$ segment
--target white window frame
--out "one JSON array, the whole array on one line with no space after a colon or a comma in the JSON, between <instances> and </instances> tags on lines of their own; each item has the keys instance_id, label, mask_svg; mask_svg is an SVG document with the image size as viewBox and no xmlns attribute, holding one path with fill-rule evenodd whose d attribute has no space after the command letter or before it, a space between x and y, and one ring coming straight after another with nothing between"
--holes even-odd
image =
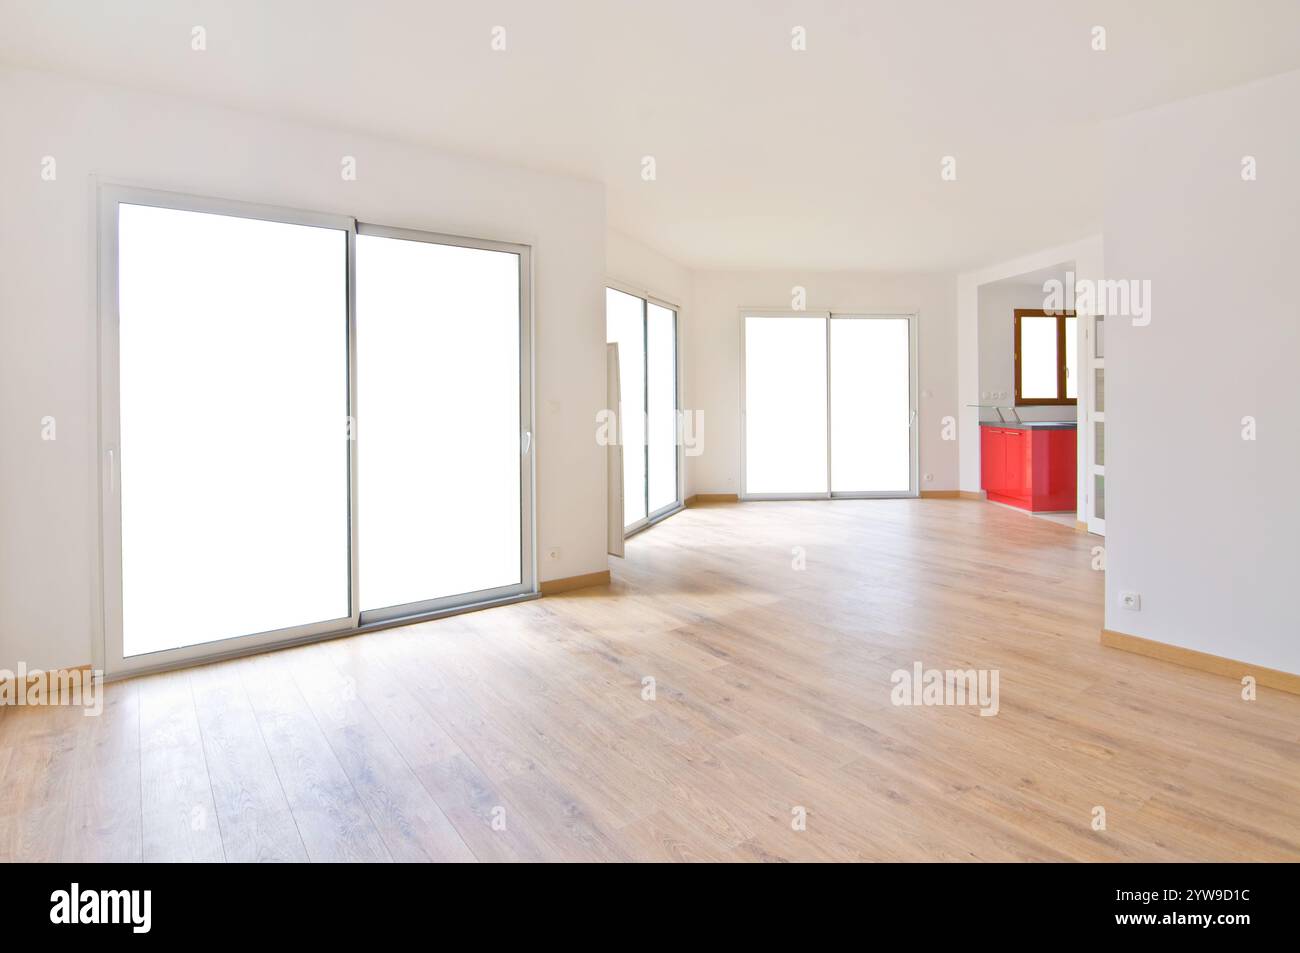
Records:
<instances>
[{"instance_id":1,"label":"white window frame","mask_svg":"<svg viewBox=\"0 0 1300 953\"><path fill-rule=\"evenodd\" d=\"M744 501L918 498L919 494L919 436L917 424L919 403L918 313L905 311L841 310L796 310L753 308L741 308L739 312L740 338L740 433L741 457L739 498ZM826 360L826 491L818 493L749 493L747 489L747 398L746 321L748 317L806 318L825 322ZM833 451L831 435L831 322L835 320L868 320L873 319L906 319L908 323L909 347L909 392L910 410L909 487L905 492L889 491L833 491L831 479L831 462Z\"/></svg>"},{"instance_id":2,"label":"white window frame","mask_svg":"<svg viewBox=\"0 0 1300 953\"><path fill-rule=\"evenodd\" d=\"M250 654L258 651L425 620L479 608L538 597L535 495L533 327L531 245L481 240L435 232L359 224L351 217L148 188L103 180L97 187L98 249L99 416L95 448L100 474L100 608L102 631L96 662L111 679ZM117 464L120 441L119 317L118 304L118 208L122 203L335 229L346 232L348 388L348 414L357 420L356 236L359 232L518 254L520 269L520 479L521 583L361 613L359 587L358 439L349 441L348 468L349 501L349 616L133 656L123 655L121 490Z\"/></svg>"},{"instance_id":3,"label":"white window frame","mask_svg":"<svg viewBox=\"0 0 1300 953\"><path fill-rule=\"evenodd\" d=\"M676 433L680 433L684 395L682 367L681 324L681 310L679 306L627 283L607 278L604 286L642 300L642 320L643 334L647 333L648 305L653 304L671 311L674 316L674 359L676 412L678 416ZM674 501L652 512L647 508L647 515L629 524L624 524L624 539L628 538L669 517L682 510L684 505L685 460L682 441L675 438L676 452L676 496ZM645 441L646 491L648 495L649 438L648 426L642 437ZM646 388L648 391L648 349L643 355ZM646 411L644 394L641 411ZM620 422L619 430L620 440L623 430Z\"/></svg>"}]
</instances>

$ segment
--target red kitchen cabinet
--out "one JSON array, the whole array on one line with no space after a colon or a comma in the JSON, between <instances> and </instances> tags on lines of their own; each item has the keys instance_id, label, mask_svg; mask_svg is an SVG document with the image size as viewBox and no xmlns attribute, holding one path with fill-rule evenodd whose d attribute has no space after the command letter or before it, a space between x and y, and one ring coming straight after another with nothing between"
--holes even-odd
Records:
<instances>
[{"instance_id":1,"label":"red kitchen cabinet","mask_svg":"<svg viewBox=\"0 0 1300 953\"><path fill-rule=\"evenodd\" d=\"M1004 447L1004 469L1003 494L1009 499L1016 501L1018 505L1027 505L1030 501L1031 493L1029 484L1028 461L1025 454L1030 443L1025 432L1017 429L1004 429L1002 436Z\"/></svg>"},{"instance_id":2,"label":"red kitchen cabinet","mask_svg":"<svg viewBox=\"0 0 1300 953\"><path fill-rule=\"evenodd\" d=\"M1004 470L1005 472L1004 443L1001 431L990 427L981 427L981 485L987 493L1002 492Z\"/></svg>"},{"instance_id":3,"label":"red kitchen cabinet","mask_svg":"<svg viewBox=\"0 0 1300 953\"><path fill-rule=\"evenodd\" d=\"M990 500L1037 512L1071 510L1076 509L1076 429L1072 427L1019 427L1012 425L981 425L981 466L982 486Z\"/></svg>"}]
</instances>

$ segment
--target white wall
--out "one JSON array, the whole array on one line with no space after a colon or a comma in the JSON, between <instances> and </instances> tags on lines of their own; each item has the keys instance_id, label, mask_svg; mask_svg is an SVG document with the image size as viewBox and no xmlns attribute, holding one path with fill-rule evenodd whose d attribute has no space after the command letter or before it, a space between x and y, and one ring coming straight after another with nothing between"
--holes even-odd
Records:
<instances>
[{"instance_id":1,"label":"white wall","mask_svg":"<svg viewBox=\"0 0 1300 953\"><path fill-rule=\"evenodd\" d=\"M1152 315L1146 327L1110 317L1106 323L1107 399L1107 628L1300 674L1300 612L1296 600L1300 530L1300 373L1300 330L1295 277L1300 254L1300 134L1300 71L1115 120L1106 129L1105 233L1107 277L1151 280ZM1121 610L1116 603L1123 589L1141 593L1141 612ZM1256 156L1258 181L1242 181L1242 156ZM1242 440L1242 417L1256 417L1258 440Z\"/></svg>"},{"instance_id":2,"label":"white wall","mask_svg":"<svg viewBox=\"0 0 1300 953\"><path fill-rule=\"evenodd\" d=\"M5 69L0 74L4 148L0 152L0 268L0 606L0 668L88 664L101 634L98 600L98 502L95 257L92 173L140 185L356 216L363 221L533 244L534 254L537 516L539 549L560 546L561 558L538 563L541 580L605 569L605 508L604 455L595 442L593 421L604 400L604 193L601 185L431 152L389 141L277 121L176 99L134 93L45 74ZM357 181L342 181L339 162L344 154L357 157ZM40 420L49 414L57 419L57 441L42 442ZM57 180L41 181L42 156L56 158Z\"/></svg>"},{"instance_id":3,"label":"white wall","mask_svg":"<svg viewBox=\"0 0 1300 953\"><path fill-rule=\"evenodd\" d=\"M918 313L920 390L919 414L921 490L957 488L957 442L942 440L944 416L959 417L956 402L955 308L953 275L880 275L852 272L822 272L723 271L695 273L692 303L694 313L688 347L687 406L704 411L704 453L688 460L687 493L739 493L741 482L740 399L740 309L745 308L789 309L794 285L807 288L807 310ZM933 481L924 481L925 473L933 474Z\"/></svg>"},{"instance_id":4,"label":"white wall","mask_svg":"<svg viewBox=\"0 0 1300 953\"><path fill-rule=\"evenodd\" d=\"M1017 281L1004 281L984 285L979 288L979 381L980 403L1005 406L1014 406L1014 312L1018 309L1043 309L1045 295L1040 285ZM1015 408L1017 413L1023 420L1076 420L1076 406L1027 405ZM995 409L981 410L981 420L999 420ZM1002 394L999 399L991 394ZM1081 374L1082 362L1077 370Z\"/></svg>"}]
</instances>

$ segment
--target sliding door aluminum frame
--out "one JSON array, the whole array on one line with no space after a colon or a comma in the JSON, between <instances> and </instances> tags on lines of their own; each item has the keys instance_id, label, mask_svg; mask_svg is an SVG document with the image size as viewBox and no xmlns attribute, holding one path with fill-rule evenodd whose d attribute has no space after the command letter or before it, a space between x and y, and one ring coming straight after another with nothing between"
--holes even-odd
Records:
<instances>
[{"instance_id":1,"label":"sliding door aluminum frame","mask_svg":"<svg viewBox=\"0 0 1300 953\"><path fill-rule=\"evenodd\" d=\"M101 180L97 188L98 254L99 422L96 447L100 485L100 555L99 576L102 628L95 663L111 679L250 654L270 648L310 642L441 617L459 612L536 598L536 531L533 500L535 482L531 246L488 241L443 234L360 224L350 217L165 191ZM118 208L121 203L340 230L346 233L347 416L357 422L356 236L361 233L512 253L520 257L520 479L521 583L367 612L360 610L358 479L358 433L348 442L349 616L125 657L123 630L121 489L119 476L120 418L118 259Z\"/></svg>"},{"instance_id":2,"label":"sliding door aluminum frame","mask_svg":"<svg viewBox=\"0 0 1300 953\"><path fill-rule=\"evenodd\" d=\"M606 287L640 299L642 303L643 361L643 382L642 409L646 422L643 434L644 459L643 464L643 479L646 516L624 527L624 537L628 538L683 509L684 447L676 437L680 430L680 417L683 400L680 338L680 310L678 306L623 283L606 279ZM652 512L649 507L649 476L650 458L649 454L648 397L649 386L648 307L651 303L673 312L674 382L675 410L677 417L675 424L676 494L674 501ZM622 431L620 423L620 439Z\"/></svg>"},{"instance_id":3,"label":"sliding door aluminum frame","mask_svg":"<svg viewBox=\"0 0 1300 953\"><path fill-rule=\"evenodd\" d=\"M919 497L919 445L917 421L919 375L917 313L900 311L805 311L741 308L740 313L740 423L741 463L739 499L745 501L905 498ZM752 494L747 492L746 321L748 317L764 318L805 318L824 322L826 355L826 491L817 493L764 493ZM888 318L908 320L909 350L909 397L910 407L909 488L905 491L832 491L832 487L831 322L837 320L870 320Z\"/></svg>"},{"instance_id":4,"label":"sliding door aluminum frame","mask_svg":"<svg viewBox=\"0 0 1300 953\"><path fill-rule=\"evenodd\" d=\"M496 603L536 592L533 568L535 560L530 556L533 520L532 491L533 443L530 279L531 275L530 248L524 245L467 238L410 229L358 223L351 241L355 243L355 234L476 249L513 254L519 256L520 333L519 337L520 411L519 428L520 442L520 583L464 594L460 594L359 612L359 625L420 620L450 610ZM355 292L350 295L353 318L355 322ZM355 361L357 346L354 342L350 356ZM359 586L354 582L354 601L359 593ZM355 482L358 472L354 460L353 477ZM350 272L356 268L354 254ZM361 428L353 407L353 418ZM354 455L357 441L353 441ZM352 381L356 380L354 367Z\"/></svg>"},{"instance_id":5,"label":"sliding door aluminum frame","mask_svg":"<svg viewBox=\"0 0 1300 953\"><path fill-rule=\"evenodd\" d=\"M831 329L835 321L858 320L906 319L908 327L909 381L909 485L906 491L889 490L875 491L830 491L831 498L857 499L880 498L915 498L919 496L919 433L917 425L919 404L918 399L919 374L918 369L918 321L916 313L876 312L844 312L832 311L827 328L827 424L828 446L827 461L828 487L832 487L831 457L833 449L831 439Z\"/></svg>"}]
</instances>

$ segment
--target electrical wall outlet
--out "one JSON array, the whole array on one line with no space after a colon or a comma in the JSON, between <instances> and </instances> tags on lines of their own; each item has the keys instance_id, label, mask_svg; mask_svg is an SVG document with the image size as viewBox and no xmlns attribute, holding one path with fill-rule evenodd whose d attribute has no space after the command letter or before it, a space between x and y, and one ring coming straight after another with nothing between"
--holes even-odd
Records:
<instances>
[{"instance_id":1,"label":"electrical wall outlet","mask_svg":"<svg viewBox=\"0 0 1300 953\"><path fill-rule=\"evenodd\" d=\"M1119 603L1121 608L1133 611L1140 611L1141 607L1141 597L1139 593L1131 591L1121 591L1119 598Z\"/></svg>"},{"instance_id":2,"label":"electrical wall outlet","mask_svg":"<svg viewBox=\"0 0 1300 953\"><path fill-rule=\"evenodd\" d=\"M561 555L561 551L560 547L551 547L547 553L549 559L555 561L559 560Z\"/></svg>"}]
</instances>

